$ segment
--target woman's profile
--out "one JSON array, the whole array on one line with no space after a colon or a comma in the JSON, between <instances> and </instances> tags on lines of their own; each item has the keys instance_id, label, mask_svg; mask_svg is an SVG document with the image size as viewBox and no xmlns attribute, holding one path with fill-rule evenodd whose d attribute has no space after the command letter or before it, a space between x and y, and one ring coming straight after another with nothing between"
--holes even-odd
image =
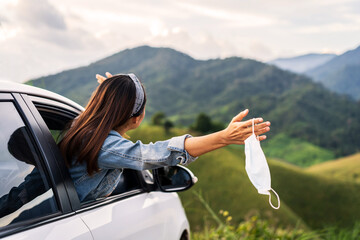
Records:
<instances>
[{"instance_id":1,"label":"woman's profile","mask_svg":"<svg viewBox=\"0 0 360 240\"><path fill-rule=\"evenodd\" d=\"M245 110L236 115L225 129L211 134L197 137L186 135L174 137L168 140L143 145L142 141L133 142L125 138L127 131L137 128L144 119L146 106L146 94L143 86L135 74L123 74L113 75L106 73L107 78L97 75L99 85L93 94L84 111L72 123L59 145L68 167L81 202L94 200L97 198L109 196L114 190L120 180L122 169L127 168L138 170L153 169L165 166L173 166L179 164L187 165L194 161L199 156L219 148L232 144L242 144L252 133L252 120L242 121L249 111ZM264 140L266 136L259 136L269 131L270 122L264 122L262 118L256 118L254 130L259 140Z\"/></svg>"}]
</instances>

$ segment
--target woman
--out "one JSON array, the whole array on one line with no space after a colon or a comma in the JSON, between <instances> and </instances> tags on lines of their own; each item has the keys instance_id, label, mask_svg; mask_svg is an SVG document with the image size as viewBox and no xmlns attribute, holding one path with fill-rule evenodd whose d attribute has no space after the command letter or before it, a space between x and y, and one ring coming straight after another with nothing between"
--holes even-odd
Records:
<instances>
[{"instance_id":1,"label":"woman","mask_svg":"<svg viewBox=\"0 0 360 240\"><path fill-rule=\"evenodd\" d=\"M85 110L72 124L60 143L60 149L70 170L80 201L88 201L110 195L119 183L122 169L127 168L138 170L152 169L164 166L170 166L180 164L188 164L194 161L198 156L230 144L244 144L245 139L252 134L252 120L240 122L249 112L245 110L234 117L226 129L205 136L195 137L188 135L174 137L169 140L146 144L139 142L134 143L124 138L126 132L139 126L144 118L145 114L146 96L143 86L134 74L121 74L112 76L109 72L106 78L97 74L97 79L100 84L93 94ZM267 136L259 136L269 131L270 122L265 122L260 118L256 118L255 133L261 141Z\"/></svg>"}]
</instances>

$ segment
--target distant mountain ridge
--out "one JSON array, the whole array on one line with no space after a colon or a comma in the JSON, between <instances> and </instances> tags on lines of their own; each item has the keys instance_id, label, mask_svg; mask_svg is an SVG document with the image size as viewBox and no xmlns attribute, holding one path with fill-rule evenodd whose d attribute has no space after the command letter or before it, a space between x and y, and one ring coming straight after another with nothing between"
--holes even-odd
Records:
<instances>
[{"instance_id":1,"label":"distant mountain ridge","mask_svg":"<svg viewBox=\"0 0 360 240\"><path fill-rule=\"evenodd\" d=\"M97 85L95 74L103 74L107 71L114 73L121 73L133 72L137 74L144 84L148 95L147 116L151 116L154 112L161 111L179 124L187 125L193 122L199 112L204 112L216 120L227 122L240 111L246 108L250 109L249 118L261 116L272 122L272 130L270 136L282 133L289 137L301 139L323 148L330 150L338 156L350 154L360 150L360 138L360 105L349 99L330 92L320 85L313 82L307 77L284 71L276 67L253 60L236 57L221 59L213 59L204 61L196 60L187 55L169 48L154 48L145 46L128 49L93 63L88 66L66 71L53 75L32 80L28 83L42 87L68 97L84 105Z\"/></svg>"},{"instance_id":2,"label":"distant mountain ridge","mask_svg":"<svg viewBox=\"0 0 360 240\"><path fill-rule=\"evenodd\" d=\"M347 94L351 96L356 100L360 100L360 46L355 49L348 51L343 54L336 57L324 64L313 69L307 71L306 74L311 77L316 81L320 82L330 89L338 93Z\"/></svg>"},{"instance_id":3,"label":"distant mountain ridge","mask_svg":"<svg viewBox=\"0 0 360 240\"><path fill-rule=\"evenodd\" d=\"M334 54L322 54L312 53L310 54L302 55L294 57L286 58L280 58L270 61L269 63L274 65L282 69L292 71L296 73L303 73L324 64L332 59L338 55Z\"/></svg>"}]
</instances>

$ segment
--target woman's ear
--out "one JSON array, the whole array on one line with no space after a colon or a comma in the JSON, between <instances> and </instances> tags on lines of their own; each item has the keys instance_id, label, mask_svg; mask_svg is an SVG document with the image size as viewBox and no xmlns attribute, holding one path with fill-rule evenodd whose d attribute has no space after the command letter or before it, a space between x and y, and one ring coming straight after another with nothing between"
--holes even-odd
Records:
<instances>
[{"instance_id":1,"label":"woman's ear","mask_svg":"<svg viewBox=\"0 0 360 240\"><path fill-rule=\"evenodd\" d=\"M141 119L141 114L140 116L132 117L131 120L132 118L132 123L135 124L137 124Z\"/></svg>"}]
</instances>

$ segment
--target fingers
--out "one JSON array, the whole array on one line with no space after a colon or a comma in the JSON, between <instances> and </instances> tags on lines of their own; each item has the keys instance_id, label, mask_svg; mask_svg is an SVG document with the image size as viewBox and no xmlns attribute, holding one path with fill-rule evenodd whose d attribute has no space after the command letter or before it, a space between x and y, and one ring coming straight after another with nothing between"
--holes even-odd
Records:
<instances>
[{"instance_id":1,"label":"fingers","mask_svg":"<svg viewBox=\"0 0 360 240\"><path fill-rule=\"evenodd\" d=\"M243 126L246 127L251 128L252 126L252 119L251 119L249 120L248 120L244 122L243 121ZM263 122L263 119L261 118L256 118L254 119L255 129L257 128L255 127L259 125L255 125L260 123Z\"/></svg>"},{"instance_id":2,"label":"fingers","mask_svg":"<svg viewBox=\"0 0 360 240\"><path fill-rule=\"evenodd\" d=\"M260 129L256 131L255 130L255 135L259 135L258 136L263 134L269 131L270 131L270 127L266 127L261 129Z\"/></svg>"},{"instance_id":3,"label":"fingers","mask_svg":"<svg viewBox=\"0 0 360 240\"><path fill-rule=\"evenodd\" d=\"M268 122L263 123L258 125L255 125L255 127L254 131L255 135L260 135L265 133L269 131L270 131L270 123ZM245 127L245 132L246 134L250 134L251 135L253 131L251 126L246 128Z\"/></svg>"},{"instance_id":4,"label":"fingers","mask_svg":"<svg viewBox=\"0 0 360 240\"><path fill-rule=\"evenodd\" d=\"M103 76L98 74L96 74L96 78L98 83L100 84L105 80L107 79Z\"/></svg>"},{"instance_id":5,"label":"fingers","mask_svg":"<svg viewBox=\"0 0 360 240\"><path fill-rule=\"evenodd\" d=\"M232 119L231 123L235 122L239 122L248 114L249 110L247 109L241 112L236 116Z\"/></svg>"},{"instance_id":6,"label":"fingers","mask_svg":"<svg viewBox=\"0 0 360 240\"><path fill-rule=\"evenodd\" d=\"M266 121L268 122L261 123L256 125L255 126L254 132L256 136L258 136L259 142L260 141L267 139L265 135L260 137L259 136L260 135L264 134L270 131L270 122ZM252 126L253 125L246 127L246 125L244 126L243 127L244 130L243 130L245 138L247 138L253 133Z\"/></svg>"},{"instance_id":7,"label":"fingers","mask_svg":"<svg viewBox=\"0 0 360 240\"><path fill-rule=\"evenodd\" d=\"M98 83L100 84L106 80L108 78L112 77L113 75L111 73L107 72L105 73L106 77L103 76L99 74L96 74L96 78Z\"/></svg>"},{"instance_id":8,"label":"fingers","mask_svg":"<svg viewBox=\"0 0 360 240\"><path fill-rule=\"evenodd\" d=\"M261 135L263 136L258 136L258 140L261 141L265 140L266 139L266 135Z\"/></svg>"},{"instance_id":9,"label":"fingers","mask_svg":"<svg viewBox=\"0 0 360 240\"><path fill-rule=\"evenodd\" d=\"M254 130L257 134L258 131L262 131L260 130L264 129L268 128L270 131L270 128L269 128L271 124L270 123L268 120L267 122L266 122L259 124L255 125Z\"/></svg>"}]
</instances>

